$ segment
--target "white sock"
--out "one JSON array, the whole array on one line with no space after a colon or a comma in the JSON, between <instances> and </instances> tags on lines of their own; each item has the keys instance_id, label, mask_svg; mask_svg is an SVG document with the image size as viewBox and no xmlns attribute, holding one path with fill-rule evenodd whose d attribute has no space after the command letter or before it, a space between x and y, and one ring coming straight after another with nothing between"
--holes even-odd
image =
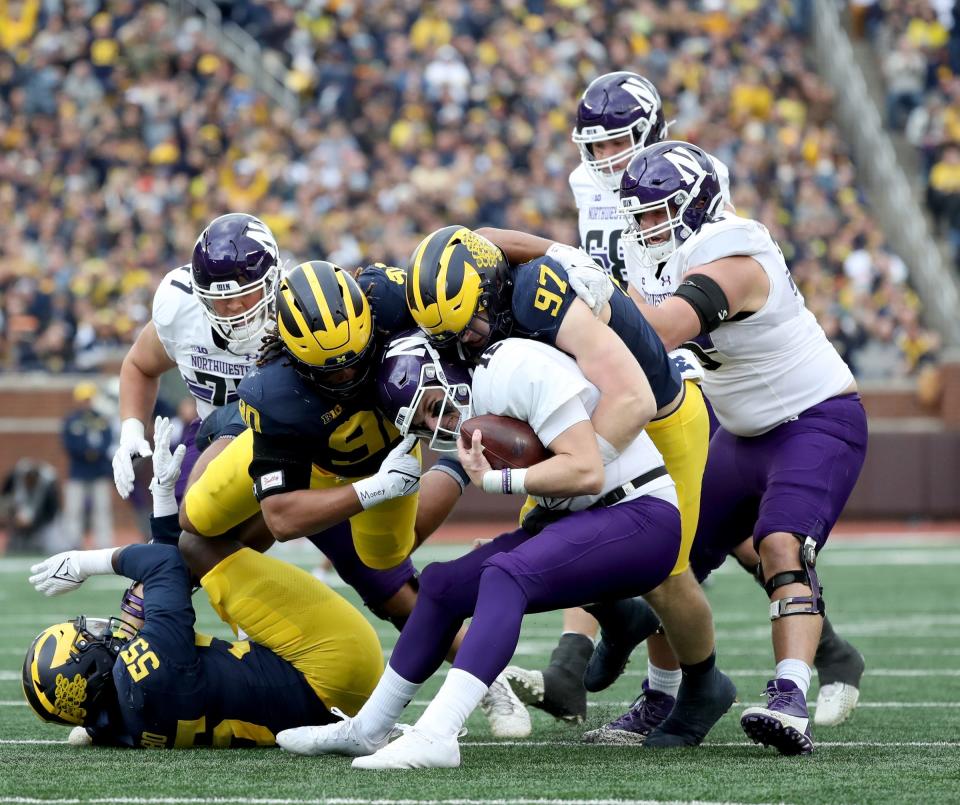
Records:
<instances>
[{"instance_id":1,"label":"white sock","mask_svg":"<svg viewBox=\"0 0 960 805\"><path fill-rule=\"evenodd\" d=\"M355 718L355 728L362 734L374 741L383 740L395 726L401 714L420 688L422 683L413 683L403 678L388 664L382 676L368 700L362 707Z\"/></svg>"},{"instance_id":2,"label":"white sock","mask_svg":"<svg viewBox=\"0 0 960 805\"><path fill-rule=\"evenodd\" d=\"M775 671L776 678L781 679L787 679L794 682L806 697L810 685L812 674L812 669L806 662L796 659L785 659L777 663Z\"/></svg>"},{"instance_id":3,"label":"white sock","mask_svg":"<svg viewBox=\"0 0 960 805\"><path fill-rule=\"evenodd\" d=\"M671 695L676 699L682 679L682 673L681 669L671 670L660 668L656 666L648 659L648 672L647 674L648 686L651 690L656 690Z\"/></svg>"},{"instance_id":4,"label":"white sock","mask_svg":"<svg viewBox=\"0 0 960 805\"><path fill-rule=\"evenodd\" d=\"M471 674L461 669L451 668L442 686L421 717L415 725L427 732L444 736L457 736L470 714L478 705L488 689L487 685Z\"/></svg>"}]
</instances>

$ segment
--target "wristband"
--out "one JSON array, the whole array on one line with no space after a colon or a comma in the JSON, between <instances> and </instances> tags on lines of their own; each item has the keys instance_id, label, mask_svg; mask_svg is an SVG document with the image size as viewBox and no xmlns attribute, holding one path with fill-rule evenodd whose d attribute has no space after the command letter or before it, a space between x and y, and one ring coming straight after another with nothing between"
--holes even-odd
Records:
<instances>
[{"instance_id":1,"label":"wristband","mask_svg":"<svg viewBox=\"0 0 960 805\"><path fill-rule=\"evenodd\" d=\"M149 487L153 501L152 513L154 518L159 518L178 513L179 507L176 500L175 491L175 487L169 487L160 485L155 476Z\"/></svg>"},{"instance_id":2,"label":"wristband","mask_svg":"<svg viewBox=\"0 0 960 805\"><path fill-rule=\"evenodd\" d=\"M359 500L361 507L366 510L390 499L379 476L374 474L373 476L363 479L352 484L354 490Z\"/></svg>"},{"instance_id":3,"label":"wristband","mask_svg":"<svg viewBox=\"0 0 960 805\"><path fill-rule=\"evenodd\" d=\"M136 418L132 417L121 421L120 438L120 443L138 442L145 439L145 427L143 422Z\"/></svg>"},{"instance_id":4,"label":"wristband","mask_svg":"<svg viewBox=\"0 0 960 805\"><path fill-rule=\"evenodd\" d=\"M112 561L116 548L100 549L74 552L74 556L79 573L83 579L96 575L104 575L115 574Z\"/></svg>"},{"instance_id":5,"label":"wristband","mask_svg":"<svg viewBox=\"0 0 960 805\"><path fill-rule=\"evenodd\" d=\"M527 469L511 469L505 468L501 470L487 470L482 477L482 487L484 492L495 494L509 494L526 495L527 493L524 483Z\"/></svg>"}]
</instances>

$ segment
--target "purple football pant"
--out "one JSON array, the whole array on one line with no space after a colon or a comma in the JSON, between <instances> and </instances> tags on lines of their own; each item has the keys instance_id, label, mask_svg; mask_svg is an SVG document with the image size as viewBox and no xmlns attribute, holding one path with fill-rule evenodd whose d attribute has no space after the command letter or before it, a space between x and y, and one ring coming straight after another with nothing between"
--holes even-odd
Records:
<instances>
[{"instance_id":1,"label":"purple football pant","mask_svg":"<svg viewBox=\"0 0 960 805\"><path fill-rule=\"evenodd\" d=\"M190 474L200 455L200 452L196 444L196 436L202 421L197 417L184 428L179 444L186 444L186 452L181 467L180 475L175 486L175 492L176 502L180 505L186 490L186 485ZM172 450L179 445L172 445Z\"/></svg>"},{"instance_id":2,"label":"purple football pant","mask_svg":"<svg viewBox=\"0 0 960 805\"><path fill-rule=\"evenodd\" d=\"M797 418L756 437L737 437L718 427L711 440L703 482L700 519L691 554L691 565L700 580L722 564L728 554L751 533L758 551L760 541L773 532L785 532L811 536L822 549L854 487L865 458L867 442L867 418L857 393L829 399L805 411Z\"/></svg>"},{"instance_id":3,"label":"purple football pant","mask_svg":"<svg viewBox=\"0 0 960 805\"><path fill-rule=\"evenodd\" d=\"M452 666L466 671L489 685L508 664L517 646L523 615L640 595L654 588L668 577L678 557L680 542L680 514L675 506L657 498L646 496L616 505L573 513L552 524L535 536L521 529L503 535L456 560L428 565L421 574L418 600L391 656L390 664L405 680L424 682L439 667L464 620L472 614L473 620Z\"/></svg>"},{"instance_id":4,"label":"purple football pant","mask_svg":"<svg viewBox=\"0 0 960 805\"><path fill-rule=\"evenodd\" d=\"M359 557L355 547L349 521L345 521L310 537L310 541L328 558L339 576L360 595L365 605L380 617L386 617L381 610L381 605L401 589L407 582L416 577L415 567L409 558L392 568L384 570L378 570L368 567Z\"/></svg>"}]
</instances>

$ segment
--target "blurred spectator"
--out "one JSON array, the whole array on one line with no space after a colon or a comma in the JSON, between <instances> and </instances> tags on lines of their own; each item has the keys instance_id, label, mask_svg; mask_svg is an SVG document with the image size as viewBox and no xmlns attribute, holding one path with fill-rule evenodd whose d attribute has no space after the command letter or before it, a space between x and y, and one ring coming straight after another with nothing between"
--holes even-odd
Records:
<instances>
[{"instance_id":1,"label":"blurred spectator","mask_svg":"<svg viewBox=\"0 0 960 805\"><path fill-rule=\"evenodd\" d=\"M59 519L60 501L56 470L49 464L23 457L14 466L0 488L0 519L6 527L8 537L6 550L7 554L18 553L50 554L71 547L63 542L62 525Z\"/></svg>"},{"instance_id":2,"label":"blurred spectator","mask_svg":"<svg viewBox=\"0 0 960 805\"><path fill-rule=\"evenodd\" d=\"M801 32L806 4L677 0L608 0L596 14L597 4L436 0L368 0L336 4L312 0L218 2L225 17L247 28L287 70L286 85L301 95L299 115L272 107L217 51L198 19L174 26L168 4L125 0L66 0L6 5L8 18L22 19L29 4L37 17L11 51L0 52L0 365L9 370L96 371L115 363L149 316L153 288L165 271L188 260L197 233L211 217L238 208L261 214L275 230L288 263L321 256L352 266L374 259L403 265L423 234L446 224L510 226L569 243L577 239L576 215L566 180L579 155L569 139L578 97L593 77L616 68L646 73L662 93L672 136L696 141L731 165L734 203L769 226L793 266L807 265L799 280L813 310L836 318L841 332L873 338L875 299L869 283L854 288L842 269L856 239L871 240L874 253L889 251L866 211L845 144L830 121L832 94L807 61ZM929 59L939 46L936 26L917 12L924 25L897 29ZM884 300L898 333L911 291L903 278L889 281ZM947 111L929 130L953 125ZM863 346L859 337L849 341L853 356Z\"/></svg>"},{"instance_id":3,"label":"blurred spectator","mask_svg":"<svg viewBox=\"0 0 960 805\"><path fill-rule=\"evenodd\" d=\"M90 510L94 547L105 548L113 546L113 526L111 502L111 492L113 488L111 463L113 435L110 421L95 409L93 404L98 388L92 383L84 382L74 388L74 398L79 407L68 414L63 423L63 442L69 461L68 478L65 485L65 527L71 535L69 548L82 549L86 526L88 505Z\"/></svg>"},{"instance_id":4,"label":"blurred spectator","mask_svg":"<svg viewBox=\"0 0 960 805\"><path fill-rule=\"evenodd\" d=\"M960 233L960 145L952 145L944 149L942 156L930 171L927 193L927 201L939 229L945 224L949 233ZM956 240L957 234L952 234L951 239Z\"/></svg>"},{"instance_id":5,"label":"blurred spectator","mask_svg":"<svg viewBox=\"0 0 960 805\"><path fill-rule=\"evenodd\" d=\"M883 60L882 69L887 85L887 124L890 128L898 130L903 128L909 114L922 103L927 71L927 62L921 50L911 42L910 38L904 34L898 39L896 49L890 52Z\"/></svg>"}]
</instances>

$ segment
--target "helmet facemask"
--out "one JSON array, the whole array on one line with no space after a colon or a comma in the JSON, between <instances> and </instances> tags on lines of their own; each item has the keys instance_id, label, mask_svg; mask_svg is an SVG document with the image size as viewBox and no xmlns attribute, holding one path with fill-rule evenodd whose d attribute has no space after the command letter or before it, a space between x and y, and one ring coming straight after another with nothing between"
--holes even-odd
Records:
<instances>
[{"instance_id":1,"label":"helmet facemask","mask_svg":"<svg viewBox=\"0 0 960 805\"><path fill-rule=\"evenodd\" d=\"M580 151L581 161L596 185L602 189L616 191L619 187L621 178L628 162L648 144L652 126L652 121L644 116L634 123L619 129L608 130L601 126L588 126L581 129L574 129L571 138ZM595 143L611 141L628 135L631 143L622 150L604 158L597 158L594 153ZM619 168L614 169L617 164L621 164Z\"/></svg>"},{"instance_id":2,"label":"helmet facemask","mask_svg":"<svg viewBox=\"0 0 960 805\"><path fill-rule=\"evenodd\" d=\"M212 282L208 289L195 284L195 292L202 304L204 312L212 327L223 339L232 344L242 344L261 338L275 314L275 296L279 273L278 267L273 266L259 279L243 285L234 280ZM222 315L217 312L214 302L239 298L260 291L262 297L249 309L234 315Z\"/></svg>"},{"instance_id":3,"label":"helmet facemask","mask_svg":"<svg viewBox=\"0 0 960 805\"><path fill-rule=\"evenodd\" d=\"M428 446L438 452L456 452L461 423L472 417L472 392L468 383L452 383L448 380L441 364L439 356L428 343L426 347L430 360L423 363L417 388L409 405L401 407L396 415L394 423L403 437L410 434L425 440L429 439ZM432 430L425 425L415 426L413 422L427 392L437 389L443 393L436 415L437 424ZM455 411L458 415L456 428L446 428L443 424L445 418L450 411Z\"/></svg>"}]
</instances>

